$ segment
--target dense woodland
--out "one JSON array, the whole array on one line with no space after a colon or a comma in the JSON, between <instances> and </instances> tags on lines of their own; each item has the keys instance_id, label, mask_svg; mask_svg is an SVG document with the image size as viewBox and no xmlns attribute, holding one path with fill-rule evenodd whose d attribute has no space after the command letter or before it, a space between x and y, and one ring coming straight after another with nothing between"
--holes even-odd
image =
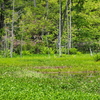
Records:
<instances>
[{"instance_id":1,"label":"dense woodland","mask_svg":"<svg viewBox=\"0 0 100 100\"><path fill-rule=\"evenodd\" d=\"M0 0L0 55L2 55L5 57L9 56L12 57L16 55L20 55L35 54L52 54L56 53L62 54L83 53L87 53L92 52L96 53L99 52L100 48L100 0Z\"/></svg>"}]
</instances>

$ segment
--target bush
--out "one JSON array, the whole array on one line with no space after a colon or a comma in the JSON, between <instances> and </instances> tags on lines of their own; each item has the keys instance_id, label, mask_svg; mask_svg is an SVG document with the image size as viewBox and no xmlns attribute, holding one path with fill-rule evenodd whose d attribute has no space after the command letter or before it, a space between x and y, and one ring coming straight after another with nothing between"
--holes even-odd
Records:
<instances>
[{"instance_id":1,"label":"bush","mask_svg":"<svg viewBox=\"0 0 100 100\"><path fill-rule=\"evenodd\" d=\"M2 51L4 50L0 51L0 57L5 57L3 58L8 57L9 59L10 55L10 50L8 48L6 51ZM13 57L16 57L17 55L18 54L14 52L12 53Z\"/></svg>"},{"instance_id":2,"label":"bush","mask_svg":"<svg viewBox=\"0 0 100 100\"><path fill-rule=\"evenodd\" d=\"M43 46L43 44L39 43L37 44L33 46L32 45L30 51L29 49L30 53L35 54L40 54L41 53L41 49Z\"/></svg>"},{"instance_id":3,"label":"bush","mask_svg":"<svg viewBox=\"0 0 100 100\"><path fill-rule=\"evenodd\" d=\"M22 50L22 55L31 55L30 51L25 51L27 50L23 51Z\"/></svg>"},{"instance_id":4,"label":"bush","mask_svg":"<svg viewBox=\"0 0 100 100\"><path fill-rule=\"evenodd\" d=\"M45 47L41 47L41 52L39 53L44 54L54 54L56 52L51 48Z\"/></svg>"},{"instance_id":5,"label":"bush","mask_svg":"<svg viewBox=\"0 0 100 100\"><path fill-rule=\"evenodd\" d=\"M81 55L82 53L78 51L77 54L77 55Z\"/></svg>"},{"instance_id":6,"label":"bush","mask_svg":"<svg viewBox=\"0 0 100 100\"><path fill-rule=\"evenodd\" d=\"M68 49L64 47L62 47L62 54L66 54L65 53L67 54L68 53Z\"/></svg>"},{"instance_id":7,"label":"bush","mask_svg":"<svg viewBox=\"0 0 100 100\"><path fill-rule=\"evenodd\" d=\"M78 54L79 55L83 53L79 52L76 48L71 48L69 51L69 54ZM62 47L62 54L68 54L68 48Z\"/></svg>"},{"instance_id":8,"label":"bush","mask_svg":"<svg viewBox=\"0 0 100 100\"><path fill-rule=\"evenodd\" d=\"M96 61L100 61L100 54L96 54L94 57L95 62Z\"/></svg>"},{"instance_id":9,"label":"bush","mask_svg":"<svg viewBox=\"0 0 100 100\"><path fill-rule=\"evenodd\" d=\"M78 50L75 48L70 48L69 53L72 54L77 54Z\"/></svg>"},{"instance_id":10,"label":"bush","mask_svg":"<svg viewBox=\"0 0 100 100\"><path fill-rule=\"evenodd\" d=\"M3 51L0 51L0 55L3 57L10 57L10 50L9 49L5 51L1 50Z\"/></svg>"}]
</instances>

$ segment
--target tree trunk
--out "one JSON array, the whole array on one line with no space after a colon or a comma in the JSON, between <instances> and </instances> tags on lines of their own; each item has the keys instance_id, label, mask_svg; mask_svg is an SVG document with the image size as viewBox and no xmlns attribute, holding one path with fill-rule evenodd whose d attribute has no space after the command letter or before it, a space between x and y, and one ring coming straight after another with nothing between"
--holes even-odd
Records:
<instances>
[{"instance_id":1,"label":"tree trunk","mask_svg":"<svg viewBox=\"0 0 100 100\"><path fill-rule=\"evenodd\" d=\"M34 7L36 7L36 0L34 0Z\"/></svg>"},{"instance_id":2,"label":"tree trunk","mask_svg":"<svg viewBox=\"0 0 100 100\"><path fill-rule=\"evenodd\" d=\"M71 41L72 37L72 30L71 32L72 27L71 22L72 24L72 20L71 16L72 18L71 13L71 0L70 1L70 32L69 41L70 39L69 44L69 48L71 48L72 40Z\"/></svg>"},{"instance_id":3,"label":"tree trunk","mask_svg":"<svg viewBox=\"0 0 100 100\"><path fill-rule=\"evenodd\" d=\"M5 52L4 56L7 57L8 57L8 35L6 27L6 22L5 25L5 34L4 38L5 36L4 42L5 40L5 45L4 52L5 50L4 54Z\"/></svg>"},{"instance_id":4,"label":"tree trunk","mask_svg":"<svg viewBox=\"0 0 100 100\"><path fill-rule=\"evenodd\" d=\"M14 36L14 6L15 0L13 0L13 5L12 18L12 26L11 37L11 41L10 54L11 59L13 56L13 48Z\"/></svg>"},{"instance_id":5,"label":"tree trunk","mask_svg":"<svg viewBox=\"0 0 100 100\"><path fill-rule=\"evenodd\" d=\"M22 57L22 45L23 37L23 33L21 33L21 37L20 46L21 44L20 53L20 57Z\"/></svg>"},{"instance_id":6,"label":"tree trunk","mask_svg":"<svg viewBox=\"0 0 100 100\"><path fill-rule=\"evenodd\" d=\"M67 25L68 29L68 55L70 50L70 49L72 46L72 30L71 32L72 28L72 24L71 26L72 21L71 10L71 0L70 0L70 4L68 5L70 5L69 10L70 11L69 14L69 18L67 18L68 22L67 21L68 25L67 23L68 27ZM68 14L68 13L67 12L67 14Z\"/></svg>"},{"instance_id":7,"label":"tree trunk","mask_svg":"<svg viewBox=\"0 0 100 100\"><path fill-rule=\"evenodd\" d=\"M62 28L62 2L63 1L59 0L59 30L58 43L59 52L59 56L61 56L61 40Z\"/></svg>"},{"instance_id":8,"label":"tree trunk","mask_svg":"<svg viewBox=\"0 0 100 100\"><path fill-rule=\"evenodd\" d=\"M4 28L4 3L3 1L0 5L0 11L1 9L0 18L0 29Z\"/></svg>"}]
</instances>

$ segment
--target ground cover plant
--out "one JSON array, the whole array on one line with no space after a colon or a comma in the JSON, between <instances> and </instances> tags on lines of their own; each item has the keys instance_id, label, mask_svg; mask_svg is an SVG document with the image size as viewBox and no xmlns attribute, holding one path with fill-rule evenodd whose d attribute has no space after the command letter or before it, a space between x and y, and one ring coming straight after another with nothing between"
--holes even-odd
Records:
<instances>
[{"instance_id":1,"label":"ground cover plant","mask_svg":"<svg viewBox=\"0 0 100 100\"><path fill-rule=\"evenodd\" d=\"M100 62L95 61L94 58L87 54L83 55L64 55L61 57L60 57L56 55L41 55L25 56L21 58L20 57L12 58L0 58L0 100L99 100L100 98Z\"/></svg>"}]
</instances>

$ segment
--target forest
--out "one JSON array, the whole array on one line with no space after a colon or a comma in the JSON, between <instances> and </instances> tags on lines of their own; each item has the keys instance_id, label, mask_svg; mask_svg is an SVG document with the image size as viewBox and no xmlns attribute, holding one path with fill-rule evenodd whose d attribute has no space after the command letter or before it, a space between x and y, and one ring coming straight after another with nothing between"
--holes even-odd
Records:
<instances>
[{"instance_id":1,"label":"forest","mask_svg":"<svg viewBox=\"0 0 100 100\"><path fill-rule=\"evenodd\" d=\"M100 0L0 0L0 100L100 100Z\"/></svg>"},{"instance_id":2,"label":"forest","mask_svg":"<svg viewBox=\"0 0 100 100\"><path fill-rule=\"evenodd\" d=\"M100 1L98 0L0 0L0 55L2 55L5 57L12 57L16 55L21 55L42 54L60 54L58 55L65 54L89 53L91 52L98 53L100 49Z\"/></svg>"}]
</instances>

